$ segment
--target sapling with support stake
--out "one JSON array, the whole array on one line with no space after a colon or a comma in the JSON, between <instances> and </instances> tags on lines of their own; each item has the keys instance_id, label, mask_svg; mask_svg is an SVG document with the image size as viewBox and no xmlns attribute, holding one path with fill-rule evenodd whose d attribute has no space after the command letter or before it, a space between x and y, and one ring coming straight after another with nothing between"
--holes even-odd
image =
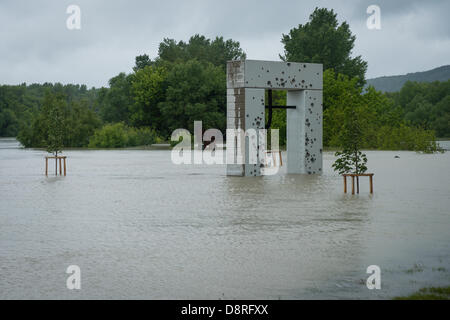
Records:
<instances>
[{"instance_id":1,"label":"sapling with support stake","mask_svg":"<svg viewBox=\"0 0 450 320\"><path fill-rule=\"evenodd\" d=\"M363 133L358 113L355 106L352 105L346 108L344 112L345 117L342 125L341 136L341 150L335 153L336 159L332 166L335 171L342 175L347 174L355 174L356 176L357 193L359 193L359 175L364 174L367 170L367 156L361 152L362 140ZM346 191L346 184L345 186L345 193ZM345 175L343 179L346 179ZM354 179L353 175L352 179Z\"/></svg>"},{"instance_id":2,"label":"sapling with support stake","mask_svg":"<svg viewBox=\"0 0 450 320\"><path fill-rule=\"evenodd\" d=\"M46 151L50 153L54 154L55 160L55 175L57 175L58 169L58 153L61 153L64 146L65 124L65 109L66 103L63 98L61 98L56 95L49 93L47 93L44 99L43 108L43 119L47 133L45 141L47 146Z\"/></svg>"}]
</instances>

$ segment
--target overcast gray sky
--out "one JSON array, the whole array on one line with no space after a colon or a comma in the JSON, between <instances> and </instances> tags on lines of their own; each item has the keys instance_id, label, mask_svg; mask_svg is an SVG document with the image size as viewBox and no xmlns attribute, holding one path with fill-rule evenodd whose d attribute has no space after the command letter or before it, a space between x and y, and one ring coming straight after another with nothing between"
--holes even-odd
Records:
<instances>
[{"instance_id":1,"label":"overcast gray sky","mask_svg":"<svg viewBox=\"0 0 450 320\"><path fill-rule=\"evenodd\" d=\"M353 55L361 55L369 64L367 78L426 70L450 63L450 0L412 1L397 0L393 1L302 1L272 1L260 0L256 1L174 0L155 1L127 0L110 1L104 0L37 0L33 1L15 0L0 0L0 84L11 84L40 82L84 83L90 86L106 86L109 79L120 72L130 72L136 55L147 53L152 59L156 56L159 42L165 37L186 41L195 32L210 37L223 36L240 42L249 59L279 60L278 54L284 52L280 40L283 33L288 33L291 28L307 22L309 16L316 6L333 8L341 21L346 19L357 38ZM367 15L366 10L370 4L380 5L381 13L381 30L369 30L366 26ZM66 10L73 3L81 8L81 30L69 30L66 26L67 15Z\"/></svg>"}]
</instances>

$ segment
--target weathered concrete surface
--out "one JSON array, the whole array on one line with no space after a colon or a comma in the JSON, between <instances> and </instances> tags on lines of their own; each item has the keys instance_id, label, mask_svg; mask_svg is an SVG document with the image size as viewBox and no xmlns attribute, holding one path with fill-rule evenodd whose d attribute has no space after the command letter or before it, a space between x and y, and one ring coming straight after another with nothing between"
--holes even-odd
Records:
<instances>
[{"instance_id":1,"label":"weathered concrete surface","mask_svg":"<svg viewBox=\"0 0 450 320\"><path fill-rule=\"evenodd\" d=\"M266 61L248 60L229 62L227 66L227 88L261 88L265 89L298 90L302 89L319 90L323 90L323 79L322 64Z\"/></svg>"},{"instance_id":2,"label":"weathered concrete surface","mask_svg":"<svg viewBox=\"0 0 450 320\"><path fill-rule=\"evenodd\" d=\"M297 109L287 109L287 173L298 173L317 174L322 173L322 112L322 91L314 90L303 90L301 91L288 91L287 96L287 104L297 106Z\"/></svg>"}]
</instances>

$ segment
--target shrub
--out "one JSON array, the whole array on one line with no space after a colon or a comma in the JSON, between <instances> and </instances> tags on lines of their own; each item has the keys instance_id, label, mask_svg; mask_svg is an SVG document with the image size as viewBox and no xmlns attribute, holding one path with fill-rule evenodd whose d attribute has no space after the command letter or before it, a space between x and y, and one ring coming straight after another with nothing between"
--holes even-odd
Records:
<instances>
[{"instance_id":1,"label":"shrub","mask_svg":"<svg viewBox=\"0 0 450 320\"><path fill-rule=\"evenodd\" d=\"M412 150L427 153L432 153L440 150L436 142L434 132L430 130L426 130L405 125L401 125L397 127L392 127L384 126L380 128L376 136L377 144L380 149L389 150Z\"/></svg>"},{"instance_id":2,"label":"shrub","mask_svg":"<svg viewBox=\"0 0 450 320\"><path fill-rule=\"evenodd\" d=\"M154 130L146 127L140 128L127 127L124 123L117 123L115 124L106 124L100 129L95 131L94 135L90 138L89 147L92 148L119 148L149 145L155 143L157 136Z\"/></svg>"}]
</instances>

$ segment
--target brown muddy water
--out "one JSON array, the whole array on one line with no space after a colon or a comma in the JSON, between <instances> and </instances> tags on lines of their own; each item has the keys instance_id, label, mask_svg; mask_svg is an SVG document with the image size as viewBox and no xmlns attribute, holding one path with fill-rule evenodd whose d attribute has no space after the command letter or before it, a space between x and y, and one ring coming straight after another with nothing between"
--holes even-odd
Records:
<instances>
[{"instance_id":1,"label":"brown muddy water","mask_svg":"<svg viewBox=\"0 0 450 320\"><path fill-rule=\"evenodd\" d=\"M0 139L0 298L5 299L101 299L304 299L319 298L384 299L411 293L422 287L450 285L450 153L426 155L411 152L367 151L369 171L374 172L374 195L368 194L368 180L361 179L361 193L357 195L343 194L343 180L330 169L335 156L331 153L324 152L324 174L320 176L286 175L283 168L278 175L252 178L226 177L224 165L173 165L168 150L76 150L64 152L68 157L68 177L44 176L44 151L22 149L14 139ZM77 264L81 269L81 290L67 290L66 285L66 267ZM381 290L368 290L365 284L367 278L366 267L377 264L381 269Z\"/></svg>"}]
</instances>

